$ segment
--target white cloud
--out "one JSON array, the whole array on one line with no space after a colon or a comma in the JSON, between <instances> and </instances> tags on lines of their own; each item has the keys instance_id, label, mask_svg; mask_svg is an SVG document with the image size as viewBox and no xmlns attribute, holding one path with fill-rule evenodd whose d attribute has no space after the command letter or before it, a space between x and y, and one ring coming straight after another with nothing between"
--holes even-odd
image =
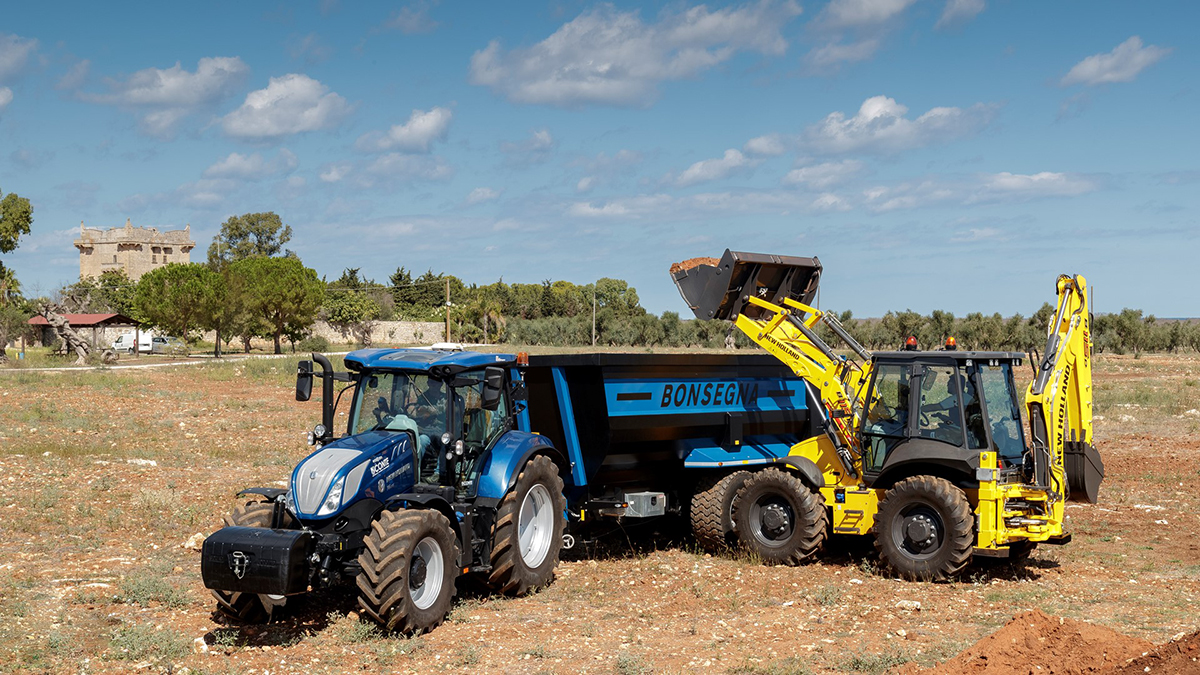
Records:
<instances>
[{"instance_id":1,"label":"white cloud","mask_svg":"<svg viewBox=\"0 0 1200 675\"><path fill-rule=\"evenodd\" d=\"M236 152L231 154L207 168L203 173L204 178L239 178L249 180L257 180L277 174L290 172L298 166L298 160L296 155L286 149L280 149L273 159L267 159L260 153L245 155Z\"/></svg>"},{"instance_id":2,"label":"white cloud","mask_svg":"<svg viewBox=\"0 0 1200 675\"><path fill-rule=\"evenodd\" d=\"M880 40L876 38L869 38L847 43L832 42L824 46L812 49L805 57L805 61L811 66L818 69L824 69L844 62L849 63L864 61L872 57L880 45Z\"/></svg>"},{"instance_id":3,"label":"white cloud","mask_svg":"<svg viewBox=\"0 0 1200 675\"><path fill-rule=\"evenodd\" d=\"M736 149L728 149L721 158L709 159L698 161L679 174L673 181L677 186L683 187L724 178L732 174L754 166L756 162L748 158Z\"/></svg>"},{"instance_id":4,"label":"white cloud","mask_svg":"<svg viewBox=\"0 0 1200 675\"><path fill-rule=\"evenodd\" d=\"M325 165L321 170L318 177L321 181L329 183L335 183L340 181L346 177L352 170L352 165L348 162L336 162Z\"/></svg>"},{"instance_id":5,"label":"white cloud","mask_svg":"<svg viewBox=\"0 0 1200 675\"><path fill-rule=\"evenodd\" d=\"M11 89L7 87L0 87L0 111L2 111L10 104L13 99L13 94Z\"/></svg>"},{"instance_id":6,"label":"white cloud","mask_svg":"<svg viewBox=\"0 0 1200 675\"><path fill-rule=\"evenodd\" d=\"M966 109L954 107L936 107L915 119L905 118L909 109L884 95L866 99L855 116L848 118L841 111L830 114L821 122L808 128L803 135L806 147L815 152L832 154L857 152L886 154L946 141L975 133L987 125L994 114L994 106L978 104Z\"/></svg>"},{"instance_id":7,"label":"white cloud","mask_svg":"<svg viewBox=\"0 0 1200 675\"><path fill-rule=\"evenodd\" d=\"M576 185L576 191L580 193L585 193L591 190L594 186L596 182L596 177L592 176L586 176L579 180Z\"/></svg>"},{"instance_id":8,"label":"white cloud","mask_svg":"<svg viewBox=\"0 0 1200 675\"><path fill-rule=\"evenodd\" d=\"M972 20L986 8L985 0L947 0L940 18L936 24L934 29L946 29L960 26Z\"/></svg>"},{"instance_id":9,"label":"white cloud","mask_svg":"<svg viewBox=\"0 0 1200 675\"><path fill-rule=\"evenodd\" d=\"M983 176L979 194L973 199L980 200L992 197L1019 197L1078 196L1098 189L1098 184L1090 178L1077 174L1046 172L1027 175L1002 172Z\"/></svg>"},{"instance_id":10,"label":"white cloud","mask_svg":"<svg viewBox=\"0 0 1200 675\"><path fill-rule=\"evenodd\" d=\"M136 72L123 81L111 78L104 80L109 93L79 93L80 98L89 102L142 111L141 126L144 132L157 136L168 136L173 134L179 121L200 108L215 104L226 98L241 84L250 68L237 57L207 57L199 60L195 73L184 70L178 62L169 69L149 68Z\"/></svg>"},{"instance_id":11,"label":"white cloud","mask_svg":"<svg viewBox=\"0 0 1200 675\"><path fill-rule=\"evenodd\" d=\"M826 7L819 18L820 22L832 28L857 28L878 26L888 23L906 10L916 0L832 0Z\"/></svg>"},{"instance_id":12,"label":"white cloud","mask_svg":"<svg viewBox=\"0 0 1200 675\"><path fill-rule=\"evenodd\" d=\"M509 161L518 164L532 164L545 161L557 144L550 131L544 128L533 131L528 139L517 142L501 142L500 150L509 155Z\"/></svg>"},{"instance_id":13,"label":"white cloud","mask_svg":"<svg viewBox=\"0 0 1200 675\"><path fill-rule=\"evenodd\" d=\"M429 12L436 2L422 1L412 2L393 13L385 23L383 28L397 30L407 35L432 32L439 24L429 17Z\"/></svg>"},{"instance_id":14,"label":"white cloud","mask_svg":"<svg viewBox=\"0 0 1200 675\"><path fill-rule=\"evenodd\" d=\"M308 65L318 64L327 60L333 55L333 49L324 42L316 32L301 36L292 36L289 41L288 52L293 59L303 60Z\"/></svg>"},{"instance_id":15,"label":"white cloud","mask_svg":"<svg viewBox=\"0 0 1200 675\"><path fill-rule=\"evenodd\" d=\"M828 162L794 169L784 176L783 180L784 184L802 185L815 189L825 189L842 182L862 171L865 166L862 162L855 160L843 160L834 162Z\"/></svg>"},{"instance_id":16,"label":"white cloud","mask_svg":"<svg viewBox=\"0 0 1200 675\"><path fill-rule=\"evenodd\" d=\"M659 213L662 209L676 201L671 196L664 194L644 195L608 201L598 206L588 202L578 202L571 204L567 211L569 215L588 218L609 217L642 217L650 214Z\"/></svg>"},{"instance_id":17,"label":"white cloud","mask_svg":"<svg viewBox=\"0 0 1200 675\"><path fill-rule=\"evenodd\" d=\"M442 158L438 157L410 155L397 153L389 153L376 159L366 166L364 170L368 173L376 176L403 181L422 180L434 181L449 179L453 174L453 170Z\"/></svg>"},{"instance_id":18,"label":"white cloud","mask_svg":"<svg viewBox=\"0 0 1200 675\"><path fill-rule=\"evenodd\" d=\"M479 187L472 190L467 197L465 202L469 205L473 205L498 199L501 195L502 191L498 191L488 187Z\"/></svg>"},{"instance_id":19,"label":"white cloud","mask_svg":"<svg viewBox=\"0 0 1200 675\"><path fill-rule=\"evenodd\" d=\"M609 5L600 5L560 27L555 33L532 47L504 51L497 40L472 56L470 70L471 83L486 86L514 101L572 107L593 104L625 106L647 105L655 98L659 83L695 76L746 51L778 57L786 51L787 45L780 29L802 11L793 1L762 0L756 3L710 11L704 4L675 13L664 12L656 23L646 24L636 11L622 12Z\"/></svg>"},{"instance_id":20,"label":"white cloud","mask_svg":"<svg viewBox=\"0 0 1200 675\"><path fill-rule=\"evenodd\" d=\"M260 140L277 138L287 135L313 131L335 126L351 112L352 106L343 98L318 81L302 74L290 74L270 79L267 87L249 93L241 107L222 118L222 126L226 134L233 137Z\"/></svg>"},{"instance_id":21,"label":"white cloud","mask_svg":"<svg viewBox=\"0 0 1200 675\"><path fill-rule=\"evenodd\" d=\"M777 156L783 154L786 150L786 146L782 137L778 134L771 134L752 138L743 145L743 150L746 154L762 156Z\"/></svg>"},{"instance_id":22,"label":"white cloud","mask_svg":"<svg viewBox=\"0 0 1200 675\"><path fill-rule=\"evenodd\" d=\"M63 75L55 86L56 89L72 91L81 88L86 81L90 71L90 60L84 59L75 64Z\"/></svg>"},{"instance_id":23,"label":"white cloud","mask_svg":"<svg viewBox=\"0 0 1200 675\"><path fill-rule=\"evenodd\" d=\"M30 55L36 50L38 43L37 39L23 38L14 34L0 34L0 84L10 81L23 71Z\"/></svg>"},{"instance_id":24,"label":"white cloud","mask_svg":"<svg viewBox=\"0 0 1200 675\"><path fill-rule=\"evenodd\" d=\"M833 193L823 193L813 200L810 206L814 211L846 211L852 208L850 204L843 198Z\"/></svg>"},{"instance_id":25,"label":"white cloud","mask_svg":"<svg viewBox=\"0 0 1200 675\"><path fill-rule=\"evenodd\" d=\"M416 153L428 153L434 141L445 140L453 114L450 109L439 107L435 107L428 111L413 110L408 120L403 125L394 125L386 132L373 131L361 136L355 144L357 150L370 152L381 152L393 150Z\"/></svg>"},{"instance_id":26,"label":"white cloud","mask_svg":"<svg viewBox=\"0 0 1200 675\"><path fill-rule=\"evenodd\" d=\"M1116 47L1111 52L1092 55L1084 59L1074 66L1060 81L1063 86L1078 84L1095 85L1131 81L1143 70L1169 54L1173 50L1152 45L1144 45L1140 37L1135 35Z\"/></svg>"}]
</instances>

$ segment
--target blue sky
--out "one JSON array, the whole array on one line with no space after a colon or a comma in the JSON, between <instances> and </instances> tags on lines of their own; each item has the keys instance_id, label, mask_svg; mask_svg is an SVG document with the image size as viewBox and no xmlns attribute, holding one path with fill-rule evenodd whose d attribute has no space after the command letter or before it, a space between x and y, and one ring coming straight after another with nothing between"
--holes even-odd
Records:
<instances>
[{"instance_id":1,"label":"blue sky","mask_svg":"<svg viewBox=\"0 0 1200 675\"><path fill-rule=\"evenodd\" d=\"M347 266L382 281L399 266L455 273L468 282L628 279L651 311L685 310L666 271L671 262L730 249L820 257L825 266L820 304L870 317L892 309L1029 313L1051 298L1057 273L1083 273L1094 283L1098 312L1137 306L1160 316L1200 316L1197 131L1200 84L1192 34L1200 16L1196 3L1018 2L999 0L840 0L813 2L604 4L587 2L366 4L329 1L313 3L86 3L51 10L34 2L9 6L0 22L0 189L30 198L35 208L34 232L4 259L31 293L48 293L79 275L74 240L81 220L93 227L192 225L198 261L228 215L273 210L295 229L290 247L321 274L334 279Z\"/></svg>"}]
</instances>

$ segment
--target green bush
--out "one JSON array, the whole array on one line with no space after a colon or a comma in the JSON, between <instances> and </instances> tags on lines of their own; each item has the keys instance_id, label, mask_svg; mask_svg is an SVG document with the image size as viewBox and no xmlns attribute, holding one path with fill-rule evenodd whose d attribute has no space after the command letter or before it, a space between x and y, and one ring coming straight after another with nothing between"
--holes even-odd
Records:
<instances>
[{"instance_id":1,"label":"green bush","mask_svg":"<svg viewBox=\"0 0 1200 675\"><path fill-rule=\"evenodd\" d=\"M322 336L310 336L300 341L297 345L298 349L304 352L323 352L330 351L331 347L329 340Z\"/></svg>"}]
</instances>

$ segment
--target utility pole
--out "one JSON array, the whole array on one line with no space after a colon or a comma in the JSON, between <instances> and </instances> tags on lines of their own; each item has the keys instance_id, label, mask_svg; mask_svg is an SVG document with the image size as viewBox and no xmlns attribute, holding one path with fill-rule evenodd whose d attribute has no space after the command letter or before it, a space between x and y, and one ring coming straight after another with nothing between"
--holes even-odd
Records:
<instances>
[{"instance_id":1,"label":"utility pole","mask_svg":"<svg viewBox=\"0 0 1200 675\"><path fill-rule=\"evenodd\" d=\"M451 305L450 300L450 281L448 277L446 279L445 295L446 315L446 342L450 342L451 338L450 325L450 309Z\"/></svg>"}]
</instances>

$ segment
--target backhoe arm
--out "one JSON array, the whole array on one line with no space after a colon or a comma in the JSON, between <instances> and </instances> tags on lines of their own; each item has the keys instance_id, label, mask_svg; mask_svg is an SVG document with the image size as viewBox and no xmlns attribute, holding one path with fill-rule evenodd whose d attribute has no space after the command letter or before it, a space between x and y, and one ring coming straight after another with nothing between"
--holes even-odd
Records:
<instances>
[{"instance_id":1,"label":"backhoe arm","mask_svg":"<svg viewBox=\"0 0 1200 675\"><path fill-rule=\"evenodd\" d=\"M1103 463L1093 444L1093 412L1091 318L1086 279L1079 275L1061 275L1057 281L1058 305L1054 320L1050 325L1044 354L1039 361L1034 358L1036 373L1026 392L1026 401L1031 433L1032 477L1037 486L1047 489L1060 504L1065 499L1084 499L1095 504L1103 474Z\"/></svg>"}]
</instances>

